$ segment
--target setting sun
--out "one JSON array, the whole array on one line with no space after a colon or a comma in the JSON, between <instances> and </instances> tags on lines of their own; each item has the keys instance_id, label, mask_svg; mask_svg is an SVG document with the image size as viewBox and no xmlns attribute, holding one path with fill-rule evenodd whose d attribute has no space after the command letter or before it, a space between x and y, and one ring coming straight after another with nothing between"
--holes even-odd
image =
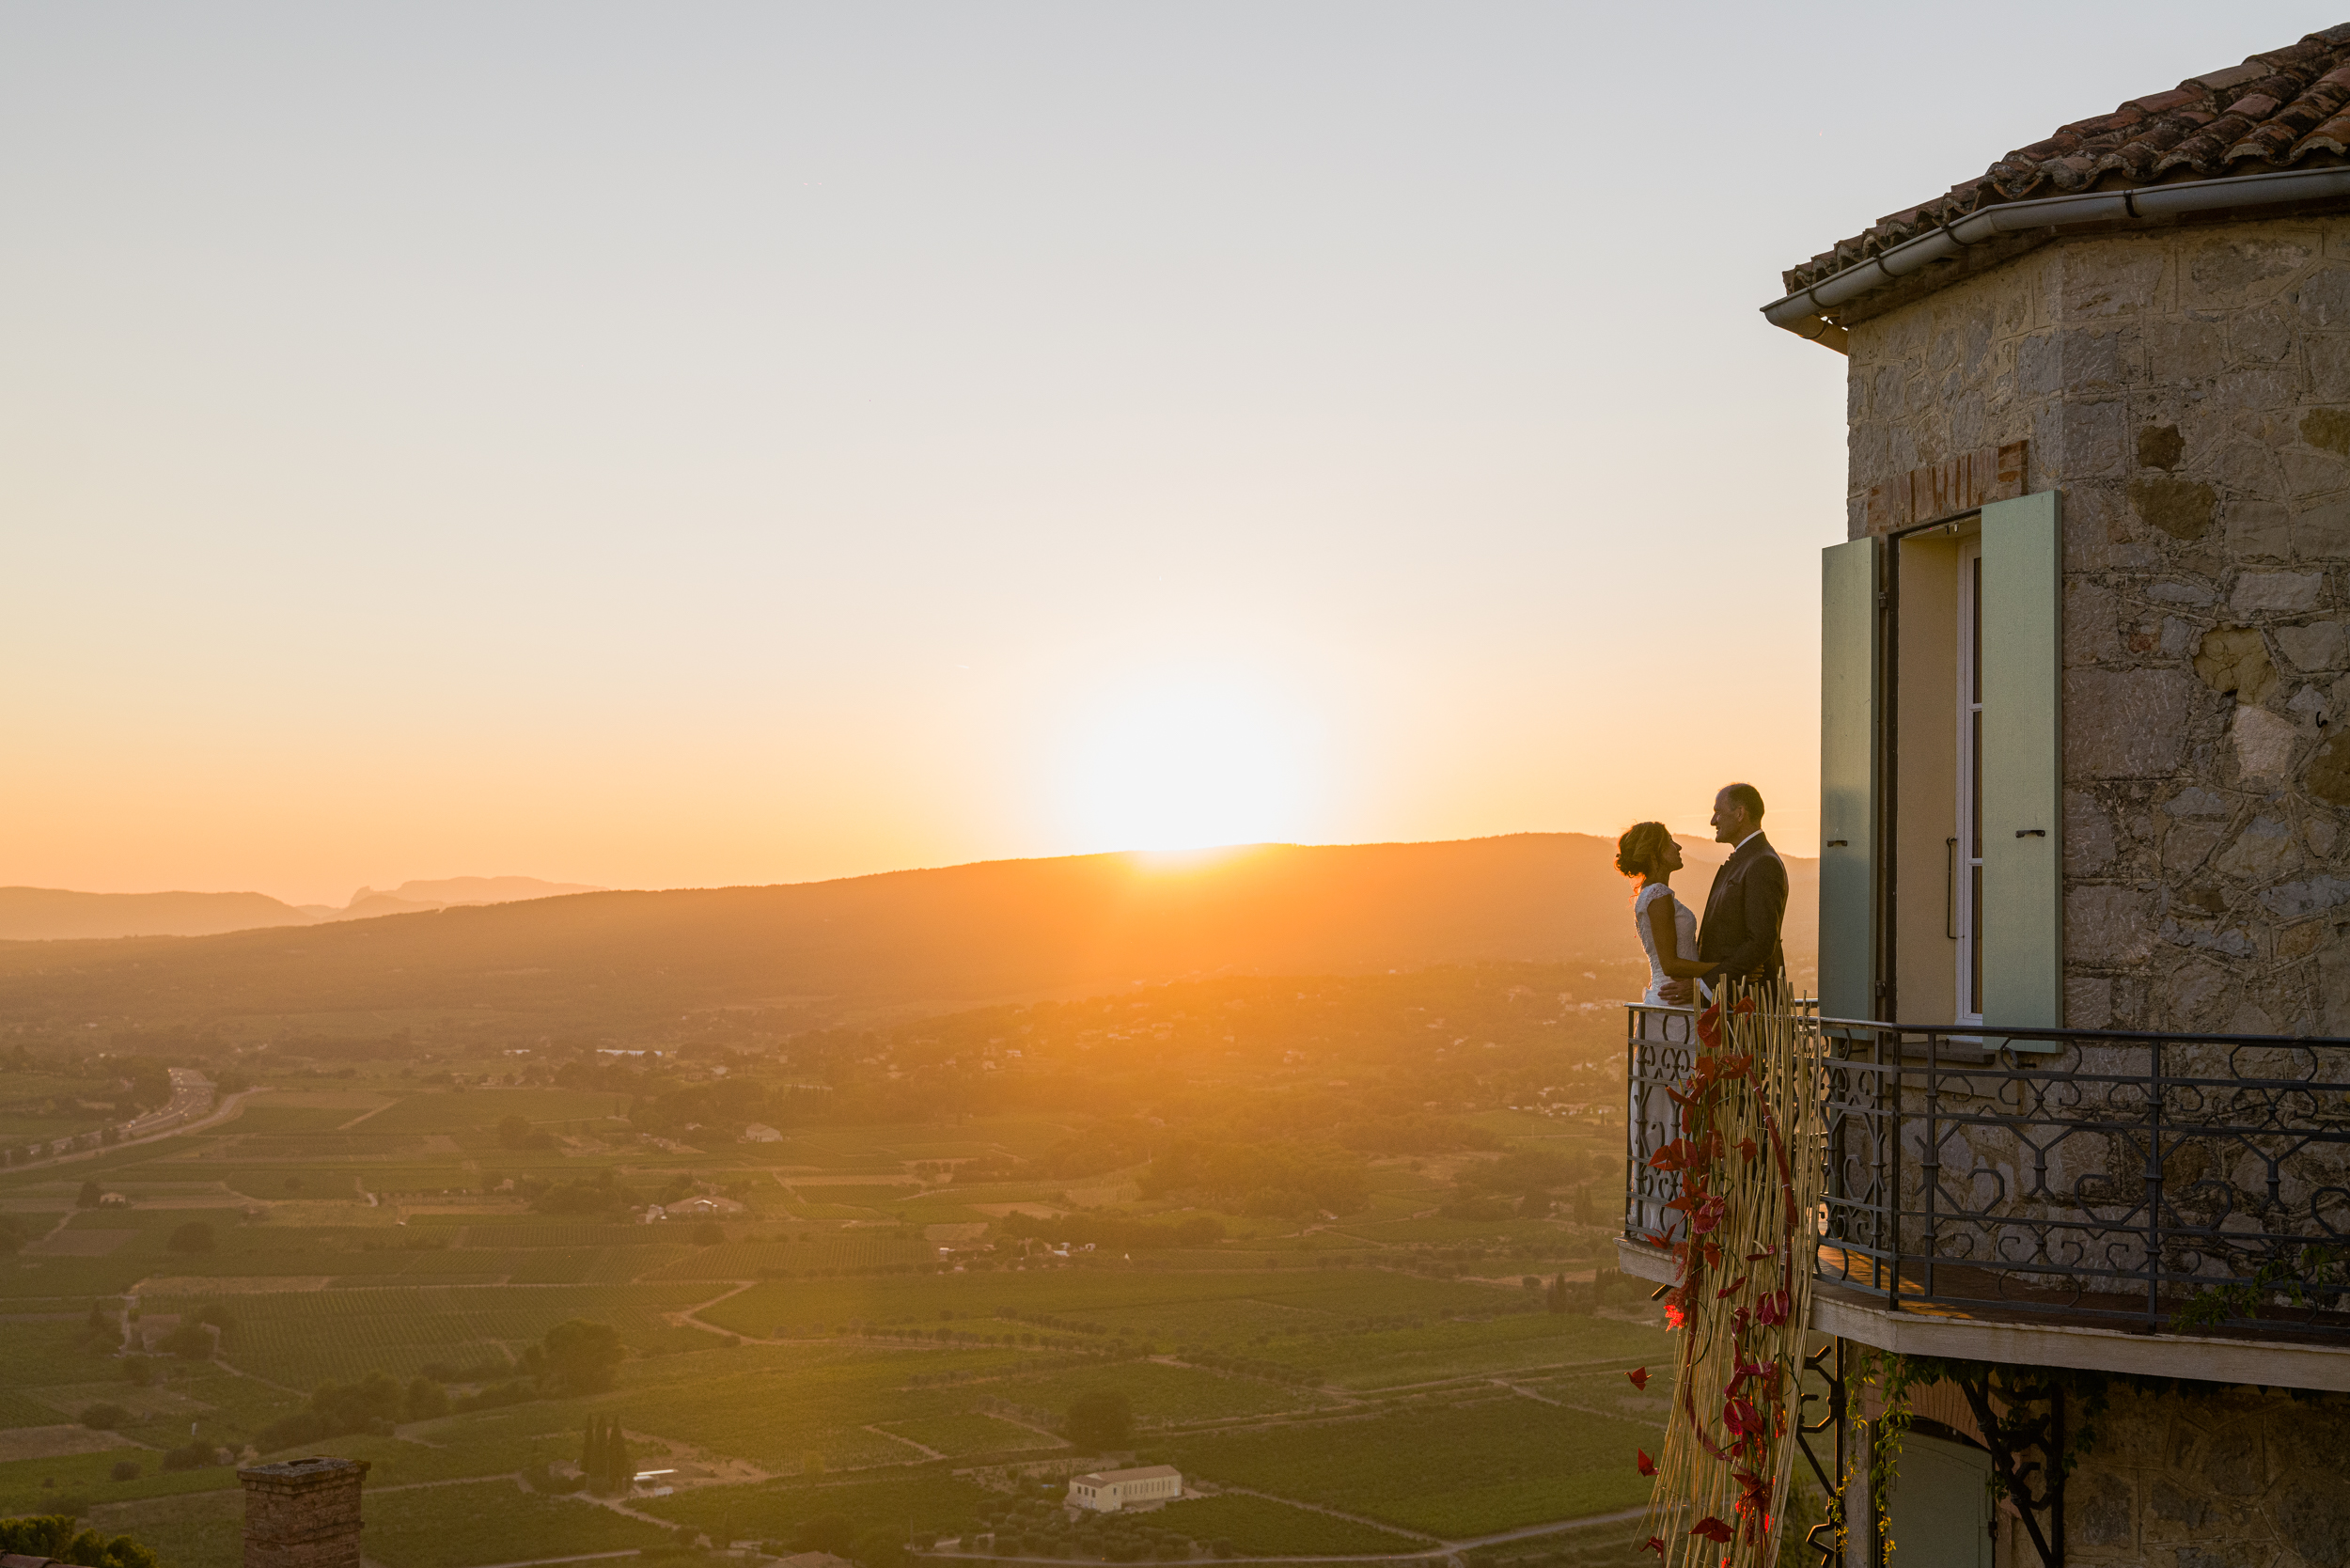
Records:
<instances>
[{"instance_id":1,"label":"setting sun","mask_svg":"<svg viewBox=\"0 0 2350 1568\"><path fill-rule=\"evenodd\" d=\"M1300 715L1284 711L1260 682L1230 677L1167 676L1142 681L1104 695L1077 727L1064 785L1066 807L1085 840L1104 848L1177 850L1301 836L1311 799L1312 743Z\"/></svg>"}]
</instances>

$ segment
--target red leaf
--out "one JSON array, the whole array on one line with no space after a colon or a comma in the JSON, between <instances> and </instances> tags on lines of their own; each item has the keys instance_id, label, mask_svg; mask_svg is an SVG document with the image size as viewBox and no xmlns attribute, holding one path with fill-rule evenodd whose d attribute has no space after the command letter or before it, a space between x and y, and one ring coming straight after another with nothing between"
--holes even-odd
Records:
<instances>
[{"instance_id":1,"label":"red leaf","mask_svg":"<svg viewBox=\"0 0 2350 1568\"><path fill-rule=\"evenodd\" d=\"M1689 1533L1694 1536L1700 1536L1719 1544L1729 1544L1732 1534L1731 1527L1716 1517L1709 1514L1696 1525Z\"/></svg>"},{"instance_id":2,"label":"red leaf","mask_svg":"<svg viewBox=\"0 0 2350 1568\"><path fill-rule=\"evenodd\" d=\"M1639 1474L1645 1477L1653 1476L1656 1472L1655 1462L1642 1450L1636 1450L1637 1469Z\"/></svg>"},{"instance_id":3,"label":"red leaf","mask_svg":"<svg viewBox=\"0 0 2350 1568\"><path fill-rule=\"evenodd\" d=\"M1770 1248L1761 1248L1747 1255L1745 1261L1751 1262L1769 1261L1777 1255L1775 1250Z\"/></svg>"},{"instance_id":4,"label":"red leaf","mask_svg":"<svg viewBox=\"0 0 2350 1568\"><path fill-rule=\"evenodd\" d=\"M1648 1380L1648 1373L1645 1366L1627 1372L1627 1378L1637 1389L1644 1390Z\"/></svg>"},{"instance_id":5,"label":"red leaf","mask_svg":"<svg viewBox=\"0 0 2350 1568\"><path fill-rule=\"evenodd\" d=\"M1651 1536L1645 1543L1645 1548L1654 1550L1662 1560L1666 1555L1666 1544L1661 1537Z\"/></svg>"},{"instance_id":6,"label":"red leaf","mask_svg":"<svg viewBox=\"0 0 2350 1568\"><path fill-rule=\"evenodd\" d=\"M1743 1288L1747 1282L1747 1276L1742 1275L1716 1293L1717 1299L1725 1299Z\"/></svg>"}]
</instances>

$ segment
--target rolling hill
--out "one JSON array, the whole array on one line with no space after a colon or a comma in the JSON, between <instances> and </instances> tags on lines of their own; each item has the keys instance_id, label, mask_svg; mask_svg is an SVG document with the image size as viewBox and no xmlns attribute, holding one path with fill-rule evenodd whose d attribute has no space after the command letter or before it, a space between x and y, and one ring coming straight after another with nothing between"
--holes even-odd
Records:
<instances>
[{"instance_id":1,"label":"rolling hill","mask_svg":"<svg viewBox=\"0 0 2350 1568\"><path fill-rule=\"evenodd\" d=\"M895 1007L931 1008L1223 973L1326 973L1487 960L1637 957L1625 882L1613 871L1609 840L1575 834L1530 834L1459 841L1340 846L1262 845L1192 857L1120 854L982 863L807 884L665 891L614 891L196 937L0 944L0 1024L234 1027L239 1020L344 1030L446 1012L551 1029L627 1030L699 1008L752 1004L787 1007L814 1024ZM1801 977L1812 966L1817 861L1791 859L1790 961ZM1700 901L1719 846L1693 844L1684 890Z\"/></svg>"}]
</instances>

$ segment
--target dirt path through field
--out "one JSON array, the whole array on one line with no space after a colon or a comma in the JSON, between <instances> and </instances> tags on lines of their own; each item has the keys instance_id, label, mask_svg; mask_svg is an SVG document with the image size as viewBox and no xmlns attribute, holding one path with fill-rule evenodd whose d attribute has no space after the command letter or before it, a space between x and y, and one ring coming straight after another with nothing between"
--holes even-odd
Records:
<instances>
[{"instance_id":1,"label":"dirt path through field","mask_svg":"<svg viewBox=\"0 0 2350 1568\"><path fill-rule=\"evenodd\" d=\"M735 1281L729 1289L706 1301L698 1303L673 1314L666 1314L673 1325L693 1327L716 1336L756 1343L780 1342L773 1340L736 1335L731 1331L702 1321L697 1315L753 1288L759 1281Z\"/></svg>"}]
</instances>

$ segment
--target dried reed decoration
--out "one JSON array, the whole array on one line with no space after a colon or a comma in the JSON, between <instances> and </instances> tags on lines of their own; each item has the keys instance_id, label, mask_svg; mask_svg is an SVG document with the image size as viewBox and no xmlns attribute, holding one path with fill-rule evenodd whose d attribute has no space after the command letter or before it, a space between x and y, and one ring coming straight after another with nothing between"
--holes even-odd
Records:
<instances>
[{"instance_id":1,"label":"dried reed decoration","mask_svg":"<svg viewBox=\"0 0 2350 1568\"><path fill-rule=\"evenodd\" d=\"M1679 1280L1666 1298L1668 1318L1680 1335L1677 1379L1661 1457L1639 1456L1640 1468L1654 1474L1647 1543L1667 1568L1762 1568L1773 1563L1794 1459L1796 1405L1816 1244L1824 1107L1820 1041L1816 1022L1793 1013L1780 988L1730 982L1697 1021L1698 1048L1688 1081L1669 1093L1680 1114L1679 1136L1651 1158L1654 1168L1681 1172L1684 1191L1667 1207L1681 1215L1673 1235L1648 1238L1674 1252Z\"/></svg>"}]
</instances>

